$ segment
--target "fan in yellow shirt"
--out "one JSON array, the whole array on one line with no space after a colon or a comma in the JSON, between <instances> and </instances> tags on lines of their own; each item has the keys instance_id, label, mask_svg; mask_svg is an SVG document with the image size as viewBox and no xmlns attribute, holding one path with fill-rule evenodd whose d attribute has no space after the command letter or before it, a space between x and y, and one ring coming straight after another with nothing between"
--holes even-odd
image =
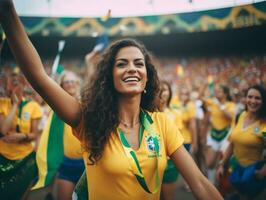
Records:
<instances>
[{"instance_id":1,"label":"fan in yellow shirt","mask_svg":"<svg viewBox=\"0 0 266 200\"><path fill-rule=\"evenodd\" d=\"M33 150L33 146L32 141L34 141L38 132L38 122L42 115L39 104L31 99L29 94L32 89L28 86L24 87L23 83L19 83L13 91L11 99L5 99L0 106L0 128L2 136L0 140L0 161L1 165L0 170L0 183L1 198L6 199L20 199L34 182L32 181L36 178L37 170L35 160L35 153ZM21 93L27 94L24 98L20 99ZM16 78L14 75L12 78Z\"/></svg>"},{"instance_id":2,"label":"fan in yellow shirt","mask_svg":"<svg viewBox=\"0 0 266 200\"><path fill-rule=\"evenodd\" d=\"M183 124L181 110L176 107L174 108L170 107L170 103L172 98L172 91L171 87L169 83L165 81L160 81L160 91L158 96L156 100L156 104L159 111L165 113L168 119L172 121L176 125L179 130L183 128ZM168 157L167 162L167 166L164 173L162 185L161 190L162 188L162 196L163 200L172 200L176 199L176 195L178 172L172 160Z\"/></svg>"},{"instance_id":3,"label":"fan in yellow shirt","mask_svg":"<svg viewBox=\"0 0 266 200\"><path fill-rule=\"evenodd\" d=\"M215 173L214 170L220 154L223 148L225 148L230 127L232 120L236 113L236 106L231 100L230 92L229 88L225 86L220 85L215 87L215 98L206 100L207 108L210 114L210 121L211 129L207 136L207 144L206 161L206 165L209 170L209 178L213 181Z\"/></svg>"},{"instance_id":4,"label":"fan in yellow shirt","mask_svg":"<svg viewBox=\"0 0 266 200\"><path fill-rule=\"evenodd\" d=\"M191 148L191 143L192 145L192 149L194 153L196 153L198 148L197 141L198 137L197 139L196 119L196 106L194 102L190 100L189 92L188 89L184 88L182 88L180 92L180 98L182 102L181 107L181 113L183 124L182 129L181 127L181 132L184 138L184 144L188 152Z\"/></svg>"},{"instance_id":5,"label":"fan in yellow shirt","mask_svg":"<svg viewBox=\"0 0 266 200\"><path fill-rule=\"evenodd\" d=\"M129 161L127 157L121 156L124 152L119 137L119 132L117 131L113 133L103 152L102 159L95 165L89 165L88 155L86 152L84 155L86 171L87 175L89 199L112 199L116 200L133 199L143 199L152 200L159 199L160 195L158 184L156 177L157 172L159 180L162 180L167 161L167 157L171 155L174 151L182 146L183 142L183 138L174 124L163 113L150 113L142 112L141 117L143 119L147 117L151 124L150 124L159 140L159 156L155 156L154 144L151 139L152 135L145 127L143 130L143 135L138 149L134 151L137 157L139 165L145 178L147 186L153 190L157 187L158 191L153 194L146 192L138 181L133 181L135 177L131 167L128 163ZM75 132L80 134L80 127ZM141 124L146 123L142 119ZM159 165L156 167L156 162Z\"/></svg>"},{"instance_id":6,"label":"fan in yellow shirt","mask_svg":"<svg viewBox=\"0 0 266 200\"><path fill-rule=\"evenodd\" d=\"M221 177L225 167L228 166L229 159L234 156L237 162L233 169L230 179L232 184L238 192L240 199L261 199L257 196L266 188L266 165L264 152L266 148L266 91L261 85L254 85L248 89L245 97L246 99L246 111L242 112L232 125L232 129L229 138L229 144L217 170L217 178Z\"/></svg>"},{"instance_id":7,"label":"fan in yellow shirt","mask_svg":"<svg viewBox=\"0 0 266 200\"><path fill-rule=\"evenodd\" d=\"M195 102L190 100L190 94L188 89L183 87L180 91L181 107L180 105L182 123L183 125L180 130L184 138L184 146L188 152L192 153L195 156L198 150L198 138L197 133L196 112L196 106ZM183 181L184 186L185 190L190 191L189 187L185 181Z\"/></svg>"}]
</instances>

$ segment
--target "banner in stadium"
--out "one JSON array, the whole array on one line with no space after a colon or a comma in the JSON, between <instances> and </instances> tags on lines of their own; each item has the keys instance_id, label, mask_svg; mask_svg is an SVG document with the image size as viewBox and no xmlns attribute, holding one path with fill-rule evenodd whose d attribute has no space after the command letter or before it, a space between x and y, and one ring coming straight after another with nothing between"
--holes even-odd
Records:
<instances>
[{"instance_id":1,"label":"banner in stadium","mask_svg":"<svg viewBox=\"0 0 266 200\"><path fill-rule=\"evenodd\" d=\"M106 21L101 18L52 18L30 17L21 17L23 24L24 24L29 35L34 36L60 36L66 37L70 36L79 37L94 37L105 32L110 36L118 37L123 36L138 36L160 34L169 34L183 32L199 32L229 29L266 25L266 2L261 2L259 3L234 7L188 13L182 13L166 15L136 17L116 18L109 17Z\"/></svg>"}]
</instances>

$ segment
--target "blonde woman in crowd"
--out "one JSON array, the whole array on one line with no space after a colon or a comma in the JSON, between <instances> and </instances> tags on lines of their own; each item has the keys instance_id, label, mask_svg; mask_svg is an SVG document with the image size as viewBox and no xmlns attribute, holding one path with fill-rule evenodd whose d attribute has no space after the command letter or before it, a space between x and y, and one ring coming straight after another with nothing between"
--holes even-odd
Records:
<instances>
[{"instance_id":1,"label":"blonde woman in crowd","mask_svg":"<svg viewBox=\"0 0 266 200\"><path fill-rule=\"evenodd\" d=\"M52 111L49 116L48 120L45 126L40 140L40 144L37 153L37 162L39 170L39 179L34 188L36 189L53 183L53 178L58 173L55 181L57 190L57 198L60 200L71 200L73 191L76 184L84 170L84 163L82 157L82 149L79 140L73 135L71 127L65 123ZM76 74L70 71L64 71L61 76L59 80L59 85L69 94L77 99L80 99L80 83L79 79Z\"/></svg>"}]
</instances>

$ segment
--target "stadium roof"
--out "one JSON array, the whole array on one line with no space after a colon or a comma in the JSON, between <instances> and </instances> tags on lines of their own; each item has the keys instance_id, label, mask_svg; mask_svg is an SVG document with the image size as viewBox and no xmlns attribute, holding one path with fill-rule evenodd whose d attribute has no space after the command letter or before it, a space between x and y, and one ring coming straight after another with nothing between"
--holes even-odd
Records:
<instances>
[{"instance_id":1,"label":"stadium roof","mask_svg":"<svg viewBox=\"0 0 266 200\"><path fill-rule=\"evenodd\" d=\"M237 5L241 5L259 2L264 0L198 0L36 0L14 0L19 15L24 16L31 16L64 17L101 17L106 15L110 8L112 17L135 16L158 15L164 14L179 13L190 12L202 10L207 10L228 7L233 7Z\"/></svg>"}]
</instances>

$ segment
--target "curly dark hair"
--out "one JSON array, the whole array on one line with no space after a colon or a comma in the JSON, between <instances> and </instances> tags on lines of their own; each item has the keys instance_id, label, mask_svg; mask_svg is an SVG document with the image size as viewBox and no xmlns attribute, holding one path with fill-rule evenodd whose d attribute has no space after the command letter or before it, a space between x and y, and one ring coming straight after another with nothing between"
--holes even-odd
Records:
<instances>
[{"instance_id":1,"label":"curly dark hair","mask_svg":"<svg viewBox=\"0 0 266 200\"><path fill-rule=\"evenodd\" d=\"M250 87L246 90L245 95L245 97L247 97L249 90L254 89L258 91L260 93L262 101L262 104L257 113L257 117L258 116L260 120L266 120L266 92L265 88L261 85L254 85ZM247 111L247 107L246 105L246 109Z\"/></svg>"},{"instance_id":2,"label":"curly dark hair","mask_svg":"<svg viewBox=\"0 0 266 200\"><path fill-rule=\"evenodd\" d=\"M157 73L150 56L145 47L140 43L132 39L122 39L111 44L104 52L99 61L93 78L90 83L88 82L84 88L82 94L82 107L84 123L84 133L81 133L85 141L85 150L90 152L89 155L89 159L92 165L100 159L104 148L112 132L116 131L119 124L118 107L118 93L114 87L113 78L113 69L116 56L120 49L133 46L138 48L144 56L146 69L147 69L147 76L148 80L145 88L147 92L142 94L140 106L143 109L151 112L155 111L155 98L159 89L159 83Z\"/></svg>"}]
</instances>

